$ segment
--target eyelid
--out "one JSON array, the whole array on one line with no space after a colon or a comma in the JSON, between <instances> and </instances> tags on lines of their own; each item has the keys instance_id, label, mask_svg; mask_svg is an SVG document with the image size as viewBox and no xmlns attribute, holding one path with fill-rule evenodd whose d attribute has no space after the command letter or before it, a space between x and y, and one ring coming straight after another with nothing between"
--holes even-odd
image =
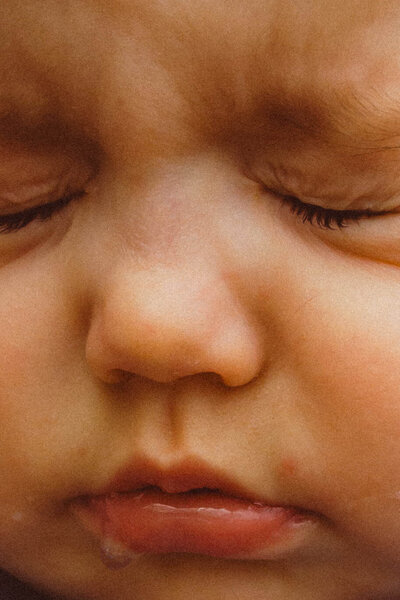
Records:
<instances>
[{"instance_id":1,"label":"eyelid","mask_svg":"<svg viewBox=\"0 0 400 600\"><path fill-rule=\"evenodd\" d=\"M38 205L15 213L11 213L4 215L0 215L0 234L4 234L16 232L24 228L34 221L36 220L41 222L49 220L56 213L61 211L69 205L72 201L80 199L88 193L86 190L82 189L81 190L66 194L62 196L55 201Z\"/></svg>"},{"instance_id":2,"label":"eyelid","mask_svg":"<svg viewBox=\"0 0 400 600\"><path fill-rule=\"evenodd\" d=\"M20 212L27 210L41 204L45 203L46 200L50 202L56 191L59 187L60 177L49 180L47 179L41 182L31 183L23 185L20 189L8 191L2 191L0 198L0 207L5 210L9 211L9 215L19 209Z\"/></svg>"},{"instance_id":3,"label":"eyelid","mask_svg":"<svg viewBox=\"0 0 400 600\"><path fill-rule=\"evenodd\" d=\"M1 180L0 195L0 214L11 213L17 211L21 212L42 204L55 202L69 190L86 188L97 173L93 165L81 160L68 160L61 170L52 167L46 168L47 162L44 158L44 165L40 165L39 174L30 168L24 169L19 173L8 178L6 172Z\"/></svg>"},{"instance_id":4,"label":"eyelid","mask_svg":"<svg viewBox=\"0 0 400 600\"><path fill-rule=\"evenodd\" d=\"M370 209L342 209L340 210L323 207L319 205L306 203L294 196L274 193L281 199L281 203L289 207L291 213L299 217L304 224L309 223L322 229L334 230L335 229L343 229L353 223L358 223L364 219L383 216L389 214L393 214L394 210L378 211L373 211Z\"/></svg>"}]
</instances>

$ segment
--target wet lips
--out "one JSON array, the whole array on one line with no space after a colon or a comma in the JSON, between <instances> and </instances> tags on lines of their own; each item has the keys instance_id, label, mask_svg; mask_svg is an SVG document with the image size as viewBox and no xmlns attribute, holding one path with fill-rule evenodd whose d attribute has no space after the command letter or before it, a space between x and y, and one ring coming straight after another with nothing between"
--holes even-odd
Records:
<instances>
[{"instance_id":1,"label":"wet lips","mask_svg":"<svg viewBox=\"0 0 400 600\"><path fill-rule=\"evenodd\" d=\"M271 549L285 539L290 538L297 526L306 520L305 516L291 508L268 506L229 496L216 490L202 489L172 494L155 487L149 487L133 492L114 493L83 498L75 502L74 511L88 528L98 535L103 542L103 552L116 562L120 561L122 566L129 557L129 553L157 553L188 552L224 558L237 558L251 554L267 547Z\"/></svg>"}]
</instances>

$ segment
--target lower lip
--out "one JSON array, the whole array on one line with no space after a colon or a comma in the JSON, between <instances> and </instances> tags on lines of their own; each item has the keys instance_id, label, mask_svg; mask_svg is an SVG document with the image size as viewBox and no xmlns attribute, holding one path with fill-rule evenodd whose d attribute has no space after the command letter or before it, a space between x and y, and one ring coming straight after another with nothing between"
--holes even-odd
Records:
<instances>
[{"instance_id":1,"label":"lower lip","mask_svg":"<svg viewBox=\"0 0 400 600\"><path fill-rule=\"evenodd\" d=\"M107 543L111 540L113 547L135 553L190 553L222 558L274 558L278 554L287 552L304 542L304 535L314 524L314 520L309 514L286 507L268 506L225 495L218 491L200 490L176 494L170 494L154 488L147 488L135 493L119 493L78 499L73 502L72 509L84 525Z\"/></svg>"}]
</instances>

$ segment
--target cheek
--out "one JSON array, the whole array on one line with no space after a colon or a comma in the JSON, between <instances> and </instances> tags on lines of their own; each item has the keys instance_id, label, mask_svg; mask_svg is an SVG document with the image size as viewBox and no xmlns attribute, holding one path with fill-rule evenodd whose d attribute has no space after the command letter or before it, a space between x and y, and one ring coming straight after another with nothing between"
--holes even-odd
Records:
<instances>
[{"instance_id":1,"label":"cheek","mask_svg":"<svg viewBox=\"0 0 400 600\"><path fill-rule=\"evenodd\" d=\"M49 433L52 417L53 403L46 390L46 374L51 367L47 347L44 343L47 329L43 323L43 314L47 314L51 324L52 320L50 308L37 293L28 272L16 281L6 277L3 270L0 286L0 416L1 429L0 450L0 530L2 565L12 564L15 553L22 559L30 554L26 539L36 539L39 544L37 503L43 492L39 489L45 482L42 456L46 447L49 453L51 447Z\"/></svg>"},{"instance_id":2,"label":"cheek","mask_svg":"<svg viewBox=\"0 0 400 600\"><path fill-rule=\"evenodd\" d=\"M370 290L368 299L351 305L322 306L313 313L314 326L310 322L304 353L300 353L300 360L307 357L307 363L300 364L303 384L307 393L316 395L314 410L315 418L324 420L332 438L339 436L345 449L359 448L382 451L382 458L390 459L392 455L386 451L400 446L400 303L393 303L391 296L377 295ZM400 469L394 464L396 473L400 474ZM378 313L374 301L381 307ZM338 446L339 456L343 446ZM361 457L356 455L353 460Z\"/></svg>"},{"instance_id":3,"label":"cheek","mask_svg":"<svg viewBox=\"0 0 400 600\"><path fill-rule=\"evenodd\" d=\"M46 372L51 377L55 351L59 355L59 332L61 319L60 312L61 299L57 300L54 293L47 294L46 289L40 290L41 282L35 283L31 277L20 276L18 284L11 282L0 283L2 290L0 294L0 353L1 357L0 386L1 403L3 410L9 405L6 398L18 398L20 403L24 396L29 396L38 388L43 385ZM24 407L25 411L30 407Z\"/></svg>"},{"instance_id":4,"label":"cheek","mask_svg":"<svg viewBox=\"0 0 400 600\"><path fill-rule=\"evenodd\" d=\"M54 441L52 431L59 418L58 399L68 373L68 348L66 338L67 325L62 290L58 289L50 270L39 269L41 265L34 269L28 263L24 269L22 259L21 264L15 263L12 268L0 270L0 419L2 432L0 443L0 471L2 479L2 490L8 485L21 485L20 477L26 477L26 484L36 486L35 478L45 452L49 452Z\"/></svg>"},{"instance_id":5,"label":"cheek","mask_svg":"<svg viewBox=\"0 0 400 600\"><path fill-rule=\"evenodd\" d=\"M320 509L352 534L363 537L376 548L396 555L396 560L400 560L397 541L400 535L400 504L398 495L400 483L400 300L392 280L385 281L384 271L376 281L359 273L349 271L348 277L336 277L336 283L328 283L317 299L309 303L298 316L304 336L298 338L297 346L292 348L292 357L302 400L300 407L304 415L314 447L314 459L310 461L308 484L312 490L309 495L318 500Z\"/></svg>"}]
</instances>

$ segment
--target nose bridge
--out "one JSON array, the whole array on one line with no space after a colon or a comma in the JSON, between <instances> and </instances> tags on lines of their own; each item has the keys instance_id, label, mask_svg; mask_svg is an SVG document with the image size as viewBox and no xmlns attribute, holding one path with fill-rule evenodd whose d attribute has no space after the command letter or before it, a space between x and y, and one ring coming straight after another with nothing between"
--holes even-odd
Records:
<instances>
[{"instance_id":1,"label":"nose bridge","mask_svg":"<svg viewBox=\"0 0 400 600\"><path fill-rule=\"evenodd\" d=\"M233 162L215 153L208 153L204 155L177 160L170 163L158 165L144 177L140 190L135 192L133 203L129 193L126 201L129 206L130 212L121 228L124 241L134 249L137 254L149 261L168 262L169 256L174 261L187 261L188 252L196 256L196 260L209 260L208 255L218 243L222 220L235 209L235 201L242 192L243 182ZM135 182L125 174L127 178L122 194L125 195L127 190L135 189Z\"/></svg>"},{"instance_id":2,"label":"nose bridge","mask_svg":"<svg viewBox=\"0 0 400 600\"><path fill-rule=\"evenodd\" d=\"M201 373L215 373L228 385L234 386L246 384L257 375L261 367L262 354L260 336L246 311L245 307L219 271L201 268L197 265L165 266L154 266L136 271L126 266L117 270L104 288L92 321L87 344L87 358L95 373L105 381L114 381L115 374L128 373L139 375L159 382L171 382L180 378Z\"/></svg>"}]
</instances>

